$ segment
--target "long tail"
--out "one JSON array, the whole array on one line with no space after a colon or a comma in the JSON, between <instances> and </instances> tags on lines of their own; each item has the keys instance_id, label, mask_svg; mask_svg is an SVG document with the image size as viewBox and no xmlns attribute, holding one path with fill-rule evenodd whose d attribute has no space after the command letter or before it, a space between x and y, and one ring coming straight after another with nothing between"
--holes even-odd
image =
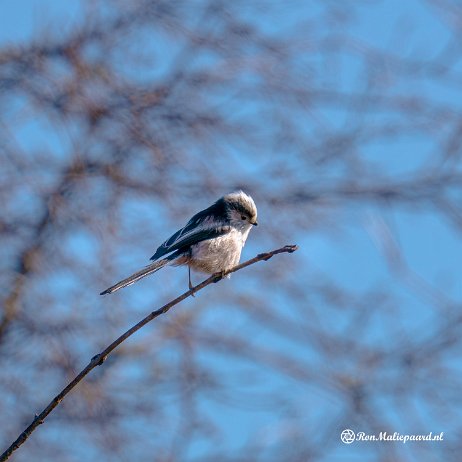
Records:
<instances>
[{"instance_id":1,"label":"long tail","mask_svg":"<svg viewBox=\"0 0 462 462\"><path fill-rule=\"evenodd\" d=\"M147 276L156 272L168 264L178 256L177 251L171 255L161 260L156 261L128 277L124 279L99 294L101 295L110 294L118 290L126 287L133 284L143 278Z\"/></svg>"}]
</instances>

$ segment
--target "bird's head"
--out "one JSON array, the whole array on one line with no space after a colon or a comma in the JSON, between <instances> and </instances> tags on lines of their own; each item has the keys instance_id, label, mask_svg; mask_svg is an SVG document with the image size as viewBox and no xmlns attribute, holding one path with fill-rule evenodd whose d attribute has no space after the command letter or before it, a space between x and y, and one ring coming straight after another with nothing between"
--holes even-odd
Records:
<instances>
[{"instance_id":1,"label":"bird's head","mask_svg":"<svg viewBox=\"0 0 462 462\"><path fill-rule=\"evenodd\" d=\"M251 197L242 191L237 191L224 196L223 199L229 219L232 225L240 229L247 229L252 226L257 226L257 209L255 203Z\"/></svg>"}]
</instances>

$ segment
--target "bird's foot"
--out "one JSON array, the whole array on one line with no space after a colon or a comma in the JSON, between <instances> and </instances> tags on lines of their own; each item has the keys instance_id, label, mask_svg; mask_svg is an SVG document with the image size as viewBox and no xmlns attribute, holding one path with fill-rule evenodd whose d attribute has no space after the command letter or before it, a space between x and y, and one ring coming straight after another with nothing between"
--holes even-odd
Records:
<instances>
[{"instance_id":1,"label":"bird's foot","mask_svg":"<svg viewBox=\"0 0 462 462\"><path fill-rule=\"evenodd\" d=\"M189 281L189 289L191 292L191 296L194 297L195 297L195 294L196 290L195 292L194 287L191 283L191 281Z\"/></svg>"},{"instance_id":2,"label":"bird's foot","mask_svg":"<svg viewBox=\"0 0 462 462\"><path fill-rule=\"evenodd\" d=\"M217 273L216 272L213 281L213 283L216 283L223 279L225 276L225 270L222 271Z\"/></svg>"}]
</instances>

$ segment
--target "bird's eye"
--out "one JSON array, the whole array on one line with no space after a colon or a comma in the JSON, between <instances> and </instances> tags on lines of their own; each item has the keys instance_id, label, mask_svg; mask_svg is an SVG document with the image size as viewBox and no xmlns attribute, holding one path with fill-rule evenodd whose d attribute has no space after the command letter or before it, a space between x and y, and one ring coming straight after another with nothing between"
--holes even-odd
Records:
<instances>
[{"instance_id":1,"label":"bird's eye","mask_svg":"<svg viewBox=\"0 0 462 462\"><path fill-rule=\"evenodd\" d=\"M241 214L241 218L242 220L246 220L246 216L242 215Z\"/></svg>"}]
</instances>

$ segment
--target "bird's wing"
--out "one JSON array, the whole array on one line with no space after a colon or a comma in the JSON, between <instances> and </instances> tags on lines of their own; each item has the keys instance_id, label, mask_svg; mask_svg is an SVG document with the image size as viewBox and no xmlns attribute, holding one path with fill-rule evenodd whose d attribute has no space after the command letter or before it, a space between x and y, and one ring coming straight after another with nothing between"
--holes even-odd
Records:
<instances>
[{"instance_id":1,"label":"bird's wing","mask_svg":"<svg viewBox=\"0 0 462 462\"><path fill-rule=\"evenodd\" d=\"M159 247L151 258L151 260L155 260L173 251L180 249L184 247L188 247L199 242L217 237L229 233L232 227L226 225L222 226L217 225L215 221L206 219L198 214L189 221L184 228L181 229L174 234Z\"/></svg>"}]
</instances>

